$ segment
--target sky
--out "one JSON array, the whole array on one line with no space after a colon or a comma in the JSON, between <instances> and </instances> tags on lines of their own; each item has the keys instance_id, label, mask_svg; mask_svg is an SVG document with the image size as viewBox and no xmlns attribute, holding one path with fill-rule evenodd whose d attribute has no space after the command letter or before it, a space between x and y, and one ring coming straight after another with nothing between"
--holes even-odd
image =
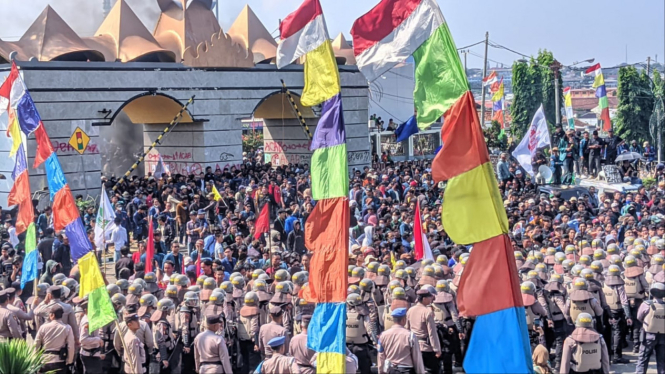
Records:
<instances>
[{"instance_id":1,"label":"sky","mask_svg":"<svg viewBox=\"0 0 665 374\"><path fill-rule=\"evenodd\" d=\"M527 55L536 55L539 49L549 49L564 66L594 57L602 66L613 66L624 62L633 63L646 61L648 55L662 63L665 58L665 0L565 0L556 2L532 0L505 0L498 2L487 0L437 0L448 23L458 48L482 41L487 30L490 41ZM0 10L11 17L4 17L0 32L0 39L17 40L48 3L82 36L91 36L102 21L102 0L0 0ZM220 0L219 17L222 28L228 29L245 4L249 4L268 30L277 36L278 20L297 8L302 0ZM354 20L372 8L379 0L321 0L331 38L342 32L350 40L350 30ZM151 31L158 15L157 0L126 0ZM500 63L508 65L521 57L511 52L489 47L490 66ZM469 68L482 66L483 44L471 47L467 59Z\"/></svg>"}]
</instances>

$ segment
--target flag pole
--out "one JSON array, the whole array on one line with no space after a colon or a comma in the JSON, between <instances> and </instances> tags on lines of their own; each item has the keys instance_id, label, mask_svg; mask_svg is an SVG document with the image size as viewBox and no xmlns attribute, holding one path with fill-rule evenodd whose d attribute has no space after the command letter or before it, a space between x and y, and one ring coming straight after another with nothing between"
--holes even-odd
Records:
<instances>
[{"instance_id":1,"label":"flag pole","mask_svg":"<svg viewBox=\"0 0 665 374\"><path fill-rule=\"evenodd\" d=\"M117 318L114 320L115 322L117 334L118 333L120 334L120 338L124 351L127 352L127 347L125 343L123 334L119 324ZM130 363L132 367L136 365L134 365L134 361L133 358L132 360L130 355L127 355L130 357L131 363ZM127 326L128 330L130 329Z\"/></svg>"}]
</instances>

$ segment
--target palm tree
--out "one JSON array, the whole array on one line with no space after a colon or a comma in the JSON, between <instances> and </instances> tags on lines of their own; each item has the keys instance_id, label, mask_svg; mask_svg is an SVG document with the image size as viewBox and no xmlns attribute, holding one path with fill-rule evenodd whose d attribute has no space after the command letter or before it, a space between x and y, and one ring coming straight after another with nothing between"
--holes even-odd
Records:
<instances>
[{"instance_id":1,"label":"palm tree","mask_svg":"<svg viewBox=\"0 0 665 374\"><path fill-rule=\"evenodd\" d=\"M0 342L0 374L12 374L16 373L27 374L37 374L43 365L43 351L37 350L32 346L28 346L25 340L15 339L8 342Z\"/></svg>"}]
</instances>

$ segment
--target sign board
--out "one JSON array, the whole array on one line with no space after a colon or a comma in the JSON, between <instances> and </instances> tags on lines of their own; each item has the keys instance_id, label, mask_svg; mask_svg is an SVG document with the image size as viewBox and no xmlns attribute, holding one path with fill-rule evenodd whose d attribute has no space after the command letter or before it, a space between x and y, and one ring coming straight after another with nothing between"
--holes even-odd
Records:
<instances>
[{"instance_id":1,"label":"sign board","mask_svg":"<svg viewBox=\"0 0 665 374\"><path fill-rule=\"evenodd\" d=\"M73 134L70 138L69 143L78 153L82 155L85 151L89 143L90 139L88 135L79 127L77 127Z\"/></svg>"},{"instance_id":2,"label":"sign board","mask_svg":"<svg viewBox=\"0 0 665 374\"><path fill-rule=\"evenodd\" d=\"M617 166L615 165L606 165L602 167L606 180L609 184L623 183L623 179L621 174Z\"/></svg>"}]
</instances>

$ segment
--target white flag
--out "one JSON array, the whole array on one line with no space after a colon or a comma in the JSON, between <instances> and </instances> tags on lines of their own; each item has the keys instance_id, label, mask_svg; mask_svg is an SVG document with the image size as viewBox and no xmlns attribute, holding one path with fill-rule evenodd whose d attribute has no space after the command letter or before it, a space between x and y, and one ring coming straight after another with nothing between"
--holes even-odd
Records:
<instances>
[{"instance_id":1,"label":"white flag","mask_svg":"<svg viewBox=\"0 0 665 374\"><path fill-rule=\"evenodd\" d=\"M532 169L532 160L535 156L538 149L547 147L551 147L549 132L542 104L541 105L534 116L530 126L521 142L512 153L512 154L518 161L522 167L526 170L529 175L533 176L534 172Z\"/></svg>"},{"instance_id":2,"label":"white flag","mask_svg":"<svg viewBox=\"0 0 665 374\"><path fill-rule=\"evenodd\" d=\"M160 179L165 174L171 173L170 172L167 165L165 164L164 163L161 155L160 153L159 158L157 164L154 171L153 175L155 179Z\"/></svg>"},{"instance_id":3,"label":"white flag","mask_svg":"<svg viewBox=\"0 0 665 374\"><path fill-rule=\"evenodd\" d=\"M96 218L95 233L95 239L94 239L97 250L103 250L105 246L104 244L106 240L105 233L109 234L111 229L115 226L114 224L115 214L109 199L105 191L105 187L102 183L101 199Z\"/></svg>"}]
</instances>

